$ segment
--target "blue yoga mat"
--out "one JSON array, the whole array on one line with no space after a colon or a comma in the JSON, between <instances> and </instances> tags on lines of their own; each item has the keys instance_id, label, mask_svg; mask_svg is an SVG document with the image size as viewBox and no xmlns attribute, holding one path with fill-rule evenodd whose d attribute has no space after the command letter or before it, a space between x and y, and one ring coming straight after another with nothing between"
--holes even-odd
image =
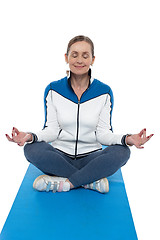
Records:
<instances>
[{"instance_id":1,"label":"blue yoga mat","mask_svg":"<svg viewBox=\"0 0 160 240\"><path fill-rule=\"evenodd\" d=\"M35 191L32 187L33 182L37 176L41 175L42 172L30 164L20 188L4 226L0 236L0 240L63 240L90 240L137 240L137 237L130 209L121 172L119 169L115 174L108 178L110 185L110 190L108 194L103 194L90 190L81 188L72 190L68 192L56 193L48 192L50 193Z\"/></svg>"}]
</instances>

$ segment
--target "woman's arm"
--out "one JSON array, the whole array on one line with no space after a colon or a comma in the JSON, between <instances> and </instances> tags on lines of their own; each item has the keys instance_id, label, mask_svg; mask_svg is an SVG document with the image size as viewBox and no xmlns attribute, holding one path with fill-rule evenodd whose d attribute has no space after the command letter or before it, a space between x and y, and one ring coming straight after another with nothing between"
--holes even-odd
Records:
<instances>
[{"instance_id":1,"label":"woman's arm","mask_svg":"<svg viewBox=\"0 0 160 240\"><path fill-rule=\"evenodd\" d=\"M44 141L50 143L48 142L52 142L57 139L58 135L60 131L60 128L57 117L57 112L56 108L53 103L54 99L52 97L52 91L50 87L50 85L48 85L45 91L44 97L44 101L45 117L45 121L44 128L40 131L36 133L37 139L37 141Z\"/></svg>"},{"instance_id":2,"label":"woman's arm","mask_svg":"<svg viewBox=\"0 0 160 240\"><path fill-rule=\"evenodd\" d=\"M98 122L96 132L97 141L103 145L108 145L123 144L122 142L123 134L114 134L112 131L112 127L111 123L113 104L113 94L111 88L109 94L106 95L106 100L103 107L102 108L101 113L100 113Z\"/></svg>"},{"instance_id":3,"label":"woman's arm","mask_svg":"<svg viewBox=\"0 0 160 240\"><path fill-rule=\"evenodd\" d=\"M146 129L143 129L140 133L126 136L122 134L121 135L115 134L112 132L111 119L112 116L111 116L113 105L113 95L111 90L110 93L107 98L104 106L102 109L100 114L96 132L97 140L97 141L103 145L108 145L121 144L131 146L135 145L136 147L141 149L145 147L142 146L148 141L149 141L154 134L152 134L148 136L146 136Z\"/></svg>"},{"instance_id":4,"label":"woman's arm","mask_svg":"<svg viewBox=\"0 0 160 240\"><path fill-rule=\"evenodd\" d=\"M6 136L9 141L17 143L19 146L23 146L26 142L30 142L31 143L36 140L36 141L40 141L51 142L55 140L58 136L60 129L57 118L57 115L56 110L53 104L52 97L52 91L50 90L50 86L49 84L45 91L44 97L45 113L45 124L43 129L35 134L33 133L20 132L17 128L13 128L12 133L12 137L10 137L7 133Z\"/></svg>"}]
</instances>

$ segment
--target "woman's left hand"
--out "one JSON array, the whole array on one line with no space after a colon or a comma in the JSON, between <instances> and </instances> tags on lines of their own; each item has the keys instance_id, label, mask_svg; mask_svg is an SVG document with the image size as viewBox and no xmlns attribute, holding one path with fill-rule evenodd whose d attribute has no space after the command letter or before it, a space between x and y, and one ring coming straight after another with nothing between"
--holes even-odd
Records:
<instances>
[{"instance_id":1,"label":"woman's left hand","mask_svg":"<svg viewBox=\"0 0 160 240\"><path fill-rule=\"evenodd\" d=\"M154 134L152 134L148 136L146 136L146 129L143 129L140 133L127 136L125 142L126 140L126 144L130 146L131 146L135 145L137 148L141 149L145 148L142 146L148 141L149 141Z\"/></svg>"}]
</instances>

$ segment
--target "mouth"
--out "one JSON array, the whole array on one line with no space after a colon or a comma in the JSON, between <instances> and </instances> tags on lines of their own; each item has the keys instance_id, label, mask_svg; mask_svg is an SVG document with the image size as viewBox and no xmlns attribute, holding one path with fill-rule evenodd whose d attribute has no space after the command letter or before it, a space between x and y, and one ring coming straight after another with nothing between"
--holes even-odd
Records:
<instances>
[{"instance_id":1,"label":"mouth","mask_svg":"<svg viewBox=\"0 0 160 240\"><path fill-rule=\"evenodd\" d=\"M80 66L74 65L75 68L80 69L84 68L86 66Z\"/></svg>"}]
</instances>

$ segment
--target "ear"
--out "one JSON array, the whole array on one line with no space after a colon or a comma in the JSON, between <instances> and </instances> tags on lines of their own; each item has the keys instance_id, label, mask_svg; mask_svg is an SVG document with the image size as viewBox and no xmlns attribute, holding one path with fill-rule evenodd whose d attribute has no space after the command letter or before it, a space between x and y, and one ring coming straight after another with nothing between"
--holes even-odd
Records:
<instances>
[{"instance_id":1,"label":"ear","mask_svg":"<svg viewBox=\"0 0 160 240\"><path fill-rule=\"evenodd\" d=\"M92 59L91 65L93 65L95 60L95 55Z\"/></svg>"},{"instance_id":2,"label":"ear","mask_svg":"<svg viewBox=\"0 0 160 240\"><path fill-rule=\"evenodd\" d=\"M65 56L65 61L68 65L68 57L66 53Z\"/></svg>"}]
</instances>

